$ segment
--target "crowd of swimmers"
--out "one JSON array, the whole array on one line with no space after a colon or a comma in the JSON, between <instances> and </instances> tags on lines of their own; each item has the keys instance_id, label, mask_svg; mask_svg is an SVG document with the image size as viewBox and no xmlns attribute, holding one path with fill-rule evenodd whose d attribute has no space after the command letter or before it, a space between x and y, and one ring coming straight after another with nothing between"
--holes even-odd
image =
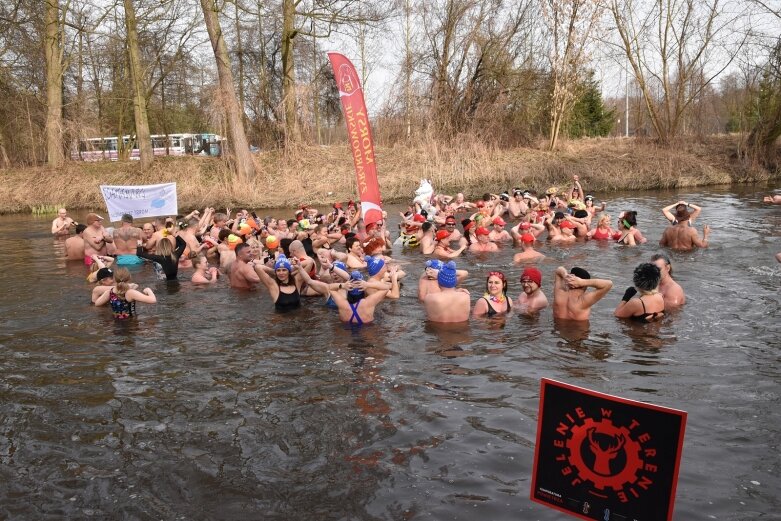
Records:
<instances>
[{"instance_id":1,"label":"crowd of swimmers","mask_svg":"<svg viewBox=\"0 0 781 521\"><path fill-rule=\"evenodd\" d=\"M461 193L455 196L435 195L424 201L417 200L401 217L398 231L389 229L386 220L364 224L358 202L335 203L326 214L304 204L290 219L261 218L248 210L217 212L213 207L178 217L160 218L137 227L131 214L122 215L119 228L104 227L104 218L94 212L87 215L85 225L74 222L62 208L52 224L52 235L64 238L66 259L82 261L89 271L92 301L96 306L109 305L116 319L134 317L136 302L156 303L155 293L132 282L129 266L151 263L159 279L172 281L186 273L194 285L213 285L224 277L235 290L252 291L264 286L277 311L297 310L307 298L320 297L337 310L340 321L356 326L373 322L377 306L384 300L400 298L400 282L407 274L390 255L394 241L403 248L420 250L426 260L418 281L418 295L429 321L441 323L467 322L471 316L492 316L512 313L537 314L549 307L540 270L535 266L546 257L534 247L542 241L562 244L588 240L611 241L630 248L648 241L639 229L636 211L621 211L614 222L607 212L607 205L584 193L578 176L573 176L571 187L561 191L555 186L539 194L518 188L499 194L486 194L476 201L467 201ZM683 289L673 278L670 257L659 252L634 269L633 282L614 311L614 316L648 323L661 319L667 310L682 306L686 299ZM613 288L611 280L593 278L587 270L576 266L568 270L561 266L554 271L551 309L555 319L588 321L591 308ZM524 267L520 280L522 291L515 300L508 293L508 279L501 270L487 273L484 294L473 303L468 290L458 287L470 273L457 268L455 259L467 252L497 252L501 243L518 247L514 262ZM670 223L659 240L660 246L681 252L708 246L710 228L704 225L702 235L691 225L701 213L701 207L680 200L661 210ZM780 205L781 197L775 196L764 201Z\"/></svg>"}]
</instances>

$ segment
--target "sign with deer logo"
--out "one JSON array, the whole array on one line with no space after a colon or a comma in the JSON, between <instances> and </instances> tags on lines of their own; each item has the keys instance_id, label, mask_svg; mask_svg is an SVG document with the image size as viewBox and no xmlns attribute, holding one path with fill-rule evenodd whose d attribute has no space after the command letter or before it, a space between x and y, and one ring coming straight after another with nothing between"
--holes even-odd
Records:
<instances>
[{"instance_id":1,"label":"sign with deer logo","mask_svg":"<svg viewBox=\"0 0 781 521\"><path fill-rule=\"evenodd\" d=\"M597 519L603 521L671 521L686 420L686 412L613 396L547 379L542 379L537 436L531 491L531 500L584 519Z\"/></svg>"}]
</instances>

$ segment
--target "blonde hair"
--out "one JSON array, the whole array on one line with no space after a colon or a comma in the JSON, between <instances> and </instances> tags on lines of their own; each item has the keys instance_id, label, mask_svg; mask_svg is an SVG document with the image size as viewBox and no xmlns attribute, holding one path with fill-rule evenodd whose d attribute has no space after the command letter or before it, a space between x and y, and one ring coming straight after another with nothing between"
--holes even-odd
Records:
<instances>
[{"instance_id":1,"label":"blonde hair","mask_svg":"<svg viewBox=\"0 0 781 521\"><path fill-rule=\"evenodd\" d=\"M200 254L196 256L192 259L192 261L193 267L197 269L201 267L202 264L206 263L207 260L205 256L201 254Z\"/></svg>"},{"instance_id":2,"label":"blonde hair","mask_svg":"<svg viewBox=\"0 0 781 521\"><path fill-rule=\"evenodd\" d=\"M176 259L173 253L174 252L174 248L170 240L166 238L162 238L157 242L156 249L156 254L163 256L169 256L173 262L176 262Z\"/></svg>"},{"instance_id":3,"label":"blonde hair","mask_svg":"<svg viewBox=\"0 0 781 521\"><path fill-rule=\"evenodd\" d=\"M131 279L131 275L128 269L123 267L117 267L114 271L114 280L116 288L115 294L122 299L125 299L125 294L129 288L129 284Z\"/></svg>"},{"instance_id":4,"label":"blonde hair","mask_svg":"<svg viewBox=\"0 0 781 521\"><path fill-rule=\"evenodd\" d=\"M603 222L607 222L609 224L611 220L611 216L607 214L603 214L600 218L598 222L598 226L602 224Z\"/></svg>"}]
</instances>

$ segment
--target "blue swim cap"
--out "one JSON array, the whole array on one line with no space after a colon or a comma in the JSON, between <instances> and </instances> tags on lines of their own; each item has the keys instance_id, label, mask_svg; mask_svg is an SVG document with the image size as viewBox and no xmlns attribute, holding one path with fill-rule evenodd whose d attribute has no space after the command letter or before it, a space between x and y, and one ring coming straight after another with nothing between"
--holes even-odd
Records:
<instances>
[{"instance_id":1,"label":"blue swim cap","mask_svg":"<svg viewBox=\"0 0 781 521\"><path fill-rule=\"evenodd\" d=\"M275 271L277 269L283 268L286 269L290 272L292 272L292 267L290 263L284 255L280 255L275 263L274 267Z\"/></svg>"},{"instance_id":2,"label":"blue swim cap","mask_svg":"<svg viewBox=\"0 0 781 521\"><path fill-rule=\"evenodd\" d=\"M332 265L336 268L338 268L344 271L347 271L347 268L343 261L335 261Z\"/></svg>"},{"instance_id":3,"label":"blue swim cap","mask_svg":"<svg viewBox=\"0 0 781 521\"><path fill-rule=\"evenodd\" d=\"M381 271L385 264L385 261L380 257L369 257L366 259L367 265L367 270L370 276L374 276Z\"/></svg>"},{"instance_id":4,"label":"blue swim cap","mask_svg":"<svg viewBox=\"0 0 781 521\"><path fill-rule=\"evenodd\" d=\"M437 259L431 259L427 261L426 262L426 268L431 268L437 270L441 270L444 265L445 264L441 261Z\"/></svg>"},{"instance_id":5,"label":"blue swim cap","mask_svg":"<svg viewBox=\"0 0 781 521\"><path fill-rule=\"evenodd\" d=\"M440 286L447 288L453 288L457 285L456 265L454 261L449 261L439 270L438 277L438 282Z\"/></svg>"},{"instance_id":6,"label":"blue swim cap","mask_svg":"<svg viewBox=\"0 0 781 521\"><path fill-rule=\"evenodd\" d=\"M358 297L365 291L361 289L355 288L349 290L347 294ZM357 271L353 271L351 274L351 280L364 280L363 275Z\"/></svg>"}]
</instances>

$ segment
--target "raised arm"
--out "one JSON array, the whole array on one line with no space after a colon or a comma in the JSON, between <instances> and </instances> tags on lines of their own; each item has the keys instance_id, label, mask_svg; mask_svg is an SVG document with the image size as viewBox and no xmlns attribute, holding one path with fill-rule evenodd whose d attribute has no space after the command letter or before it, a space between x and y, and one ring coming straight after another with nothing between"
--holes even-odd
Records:
<instances>
[{"instance_id":1,"label":"raised arm","mask_svg":"<svg viewBox=\"0 0 781 521\"><path fill-rule=\"evenodd\" d=\"M609 292L613 285L612 281L605 279L589 279L584 281L586 287L591 287L596 290L592 292L586 292L583 297L583 301L587 306L591 306L600 300Z\"/></svg>"},{"instance_id":2,"label":"raised arm","mask_svg":"<svg viewBox=\"0 0 781 521\"><path fill-rule=\"evenodd\" d=\"M295 271L297 272L296 276L310 287L323 296L329 296L329 285L321 281L315 280L311 278L307 271L300 266L296 266Z\"/></svg>"},{"instance_id":3,"label":"raised arm","mask_svg":"<svg viewBox=\"0 0 781 521\"><path fill-rule=\"evenodd\" d=\"M707 248L709 243L708 239L710 232L710 227L706 224L703 229L703 236L701 240L695 229L691 228L692 242L697 246L701 248Z\"/></svg>"},{"instance_id":4,"label":"raised arm","mask_svg":"<svg viewBox=\"0 0 781 521\"><path fill-rule=\"evenodd\" d=\"M137 301L139 302L153 304L157 302L156 298L152 290L147 287L143 291L139 291L134 289L127 290L125 297L127 301Z\"/></svg>"}]
</instances>

